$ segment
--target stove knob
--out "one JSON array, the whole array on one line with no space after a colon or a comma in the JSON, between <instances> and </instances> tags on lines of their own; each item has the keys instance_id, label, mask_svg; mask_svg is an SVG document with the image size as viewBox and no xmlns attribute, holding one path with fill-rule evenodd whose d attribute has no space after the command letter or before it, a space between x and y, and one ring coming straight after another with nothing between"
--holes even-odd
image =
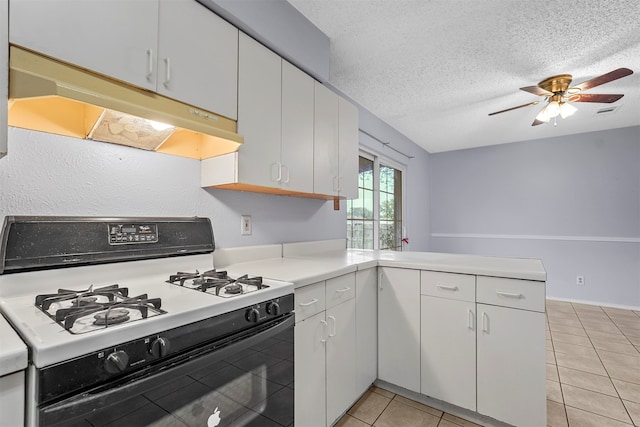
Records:
<instances>
[{"instance_id":1,"label":"stove knob","mask_svg":"<svg viewBox=\"0 0 640 427\"><path fill-rule=\"evenodd\" d=\"M105 361L105 367L107 372L112 374L116 374L122 372L126 369L128 365L129 357L126 352L122 351L116 351L108 355Z\"/></svg>"},{"instance_id":2,"label":"stove knob","mask_svg":"<svg viewBox=\"0 0 640 427\"><path fill-rule=\"evenodd\" d=\"M259 310L255 308L250 308L252 309L247 310L246 317L247 321L251 322L256 323L259 321L260 314Z\"/></svg>"},{"instance_id":3,"label":"stove knob","mask_svg":"<svg viewBox=\"0 0 640 427\"><path fill-rule=\"evenodd\" d=\"M269 302L268 304L267 302L266 309L267 313L272 315L276 316L280 314L280 308L278 303L276 302Z\"/></svg>"},{"instance_id":4,"label":"stove knob","mask_svg":"<svg viewBox=\"0 0 640 427\"><path fill-rule=\"evenodd\" d=\"M149 349L149 353L155 357L165 357L169 350L169 340L163 337L159 337L153 340Z\"/></svg>"}]
</instances>

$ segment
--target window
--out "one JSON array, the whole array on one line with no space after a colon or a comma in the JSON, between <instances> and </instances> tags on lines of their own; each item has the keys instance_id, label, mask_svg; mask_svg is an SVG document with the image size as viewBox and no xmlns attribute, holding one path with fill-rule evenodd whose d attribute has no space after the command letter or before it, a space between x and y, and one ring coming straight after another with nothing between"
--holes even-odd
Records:
<instances>
[{"instance_id":1,"label":"window","mask_svg":"<svg viewBox=\"0 0 640 427\"><path fill-rule=\"evenodd\" d=\"M358 199L347 201L347 235L349 248L372 249L402 250L403 210L403 193L402 168L387 161L363 152L359 158L359 195Z\"/></svg>"}]
</instances>

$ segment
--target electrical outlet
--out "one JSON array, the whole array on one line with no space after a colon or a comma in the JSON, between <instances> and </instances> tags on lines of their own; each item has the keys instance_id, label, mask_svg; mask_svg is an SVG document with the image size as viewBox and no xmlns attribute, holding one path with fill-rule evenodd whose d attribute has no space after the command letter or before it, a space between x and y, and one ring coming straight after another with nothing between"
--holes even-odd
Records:
<instances>
[{"instance_id":1,"label":"electrical outlet","mask_svg":"<svg viewBox=\"0 0 640 427\"><path fill-rule=\"evenodd\" d=\"M251 215L241 215L241 235L251 235L252 233L252 222Z\"/></svg>"},{"instance_id":2,"label":"electrical outlet","mask_svg":"<svg viewBox=\"0 0 640 427\"><path fill-rule=\"evenodd\" d=\"M579 285L583 285L585 284L585 280L584 276L580 275L579 275L577 276L576 277L576 284Z\"/></svg>"}]
</instances>

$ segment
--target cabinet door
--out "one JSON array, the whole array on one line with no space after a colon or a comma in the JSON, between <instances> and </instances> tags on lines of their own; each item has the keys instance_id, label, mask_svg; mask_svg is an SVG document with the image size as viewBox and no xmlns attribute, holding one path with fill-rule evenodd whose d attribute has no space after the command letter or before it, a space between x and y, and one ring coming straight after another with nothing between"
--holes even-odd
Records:
<instances>
[{"instance_id":1,"label":"cabinet door","mask_svg":"<svg viewBox=\"0 0 640 427\"><path fill-rule=\"evenodd\" d=\"M377 354L378 350L377 345L377 268L370 268L356 273L356 377L356 394L359 395L365 392L370 385L374 382L377 377Z\"/></svg>"},{"instance_id":2,"label":"cabinet door","mask_svg":"<svg viewBox=\"0 0 640 427\"><path fill-rule=\"evenodd\" d=\"M327 342L326 356L327 360L326 368L327 422L329 426L353 404L357 397L355 384L356 342L355 298L349 300L327 310L326 315L329 331L329 338Z\"/></svg>"},{"instance_id":3,"label":"cabinet door","mask_svg":"<svg viewBox=\"0 0 640 427\"><path fill-rule=\"evenodd\" d=\"M315 120L314 127L314 192L319 194L332 195L337 194L338 190L339 182L338 107L338 101L339 97L333 92L316 81L314 101L315 108L314 113Z\"/></svg>"},{"instance_id":4,"label":"cabinet door","mask_svg":"<svg viewBox=\"0 0 640 427\"><path fill-rule=\"evenodd\" d=\"M211 111L233 119L237 119L237 78L238 56L238 30L195 1L191 0L160 0L159 10L158 75L157 92L185 103Z\"/></svg>"},{"instance_id":5,"label":"cabinet door","mask_svg":"<svg viewBox=\"0 0 640 427\"><path fill-rule=\"evenodd\" d=\"M158 0L55 0L10 0L10 42L56 58L150 90L156 90L156 66L158 31Z\"/></svg>"},{"instance_id":6,"label":"cabinet door","mask_svg":"<svg viewBox=\"0 0 640 427\"><path fill-rule=\"evenodd\" d=\"M8 140L7 116L8 104L8 28L8 0L0 0L0 158L7 154Z\"/></svg>"},{"instance_id":7,"label":"cabinet door","mask_svg":"<svg viewBox=\"0 0 640 427\"><path fill-rule=\"evenodd\" d=\"M241 33L239 37L238 94L238 133L244 136L244 143L239 150L239 179L241 183L271 187L279 185L277 179L279 175L281 134L281 58L248 36Z\"/></svg>"},{"instance_id":8,"label":"cabinet door","mask_svg":"<svg viewBox=\"0 0 640 427\"><path fill-rule=\"evenodd\" d=\"M420 392L420 276L420 271L416 270L382 267L380 271L378 298L378 378L388 382L416 392Z\"/></svg>"},{"instance_id":9,"label":"cabinet door","mask_svg":"<svg viewBox=\"0 0 640 427\"><path fill-rule=\"evenodd\" d=\"M510 424L525 427L546 425L545 336L544 321L544 313L481 304L477 304L477 412Z\"/></svg>"},{"instance_id":10,"label":"cabinet door","mask_svg":"<svg viewBox=\"0 0 640 427\"><path fill-rule=\"evenodd\" d=\"M421 393L434 398L474 411L476 410L476 352L475 303L422 295L421 300Z\"/></svg>"},{"instance_id":11,"label":"cabinet door","mask_svg":"<svg viewBox=\"0 0 640 427\"><path fill-rule=\"evenodd\" d=\"M281 160L283 167L282 187L294 191L313 193L313 144L314 110L314 80L309 76L286 61L282 61L282 129Z\"/></svg>"},{"instance_id":12,"label":"cabinet door","mask_svg":"<svg viewBox=\"0 0 640 427\"><path fill-rule=\"evenodd\" d=\"M339 195L351 199L358 199L358 169L359 147L358 111L355 106L343 98L339 98Z\"/></svg>"},{"instance_id":13,"label":"cabinet door","mask_svg":"<svg viewBox=\"0 0 640 427\"><path fill-rule=\"evenodd\" d=\"M326 426L326 405L325 348L328 331L325 320L325 312L323 311L295 325L295 363L294 367L295 385L295 425L302 427Z\"/></svg>"}]
</instances>

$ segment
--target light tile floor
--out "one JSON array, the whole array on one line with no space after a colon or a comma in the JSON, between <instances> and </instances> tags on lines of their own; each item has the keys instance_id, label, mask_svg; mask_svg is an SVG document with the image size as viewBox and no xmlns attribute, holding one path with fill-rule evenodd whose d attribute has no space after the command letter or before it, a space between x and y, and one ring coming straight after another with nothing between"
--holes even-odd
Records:
<instances>
[{"instance_id":1,"label":"light tile floor","mask_svg":"<svg viewBox=\"0 0 640 427\"><path fill-rule=\"evenodd\" d=\"M549 427L609 427L640 426L640 312L635 311L547 300L547 423ZM336 427L472 427L478 425L405 398L380 388L373 387L337 422Z\"/></svg>"}]
</instances>

